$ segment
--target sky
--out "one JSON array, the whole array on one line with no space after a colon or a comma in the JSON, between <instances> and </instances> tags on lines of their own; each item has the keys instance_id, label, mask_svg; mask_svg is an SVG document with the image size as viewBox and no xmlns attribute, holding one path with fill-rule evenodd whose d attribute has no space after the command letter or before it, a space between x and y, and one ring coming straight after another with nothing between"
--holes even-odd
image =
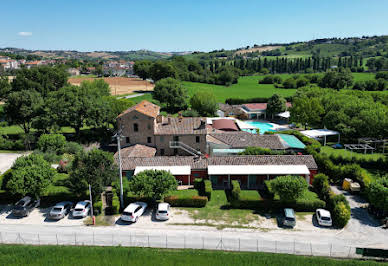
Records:
<instances>
[{"instance_id":1,"label":"sky","mask_svg":"<svg viewBox=\"0 0 388 266\"><path fill-rule=\"evenodd\" d=\"M14 0L12 1L2 1L0 20L0 48L13 47L37 50L122 51L145 49L156 51L209 51L217 49L233 49L256 44L283 43L329 37L356 37L388 34L388 0L291 0L181 0L109 0Z\"/></svg>"}]
</instances>

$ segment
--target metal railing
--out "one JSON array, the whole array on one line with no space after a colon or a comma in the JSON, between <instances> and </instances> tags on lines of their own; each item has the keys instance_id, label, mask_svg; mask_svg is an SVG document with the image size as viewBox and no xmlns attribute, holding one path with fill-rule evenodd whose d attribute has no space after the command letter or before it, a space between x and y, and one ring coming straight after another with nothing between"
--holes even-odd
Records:
<instances>
[{"instance_id":1,"label":"metal railing","mask_svg":"<svg viewBox=\"0 0 388 266\"><path fill-rule=\"evenodd\" d=\"M195 156L200 156L201 154L201 152L197 150L182 142L178 141L170 141L169 145L171 149L172 148L178 148L182 149L191 154Z\"/></svg>"},{"instance_id":2,"label":"metal railing","mask_svg":"<svg viewBox=\"0 0 388 266\"><path fill-rule=\"evenodd\" d=\"M85 233L81 234L59 233L55 234L49 233L34 233L0 232L0 240L1 244L20 244L43 245L108 246L144 247L178 249L199 249L214 250L235 251L279 253L314 256L323 256L341 258L360 258L361 255L356 254L356 247L339 245L334 243L307 243L296 241L275 241L263 239L225 238L221 237L217 238L208 237L156 235L123 233L117 234Z\"/></svg>"}]
</instances>

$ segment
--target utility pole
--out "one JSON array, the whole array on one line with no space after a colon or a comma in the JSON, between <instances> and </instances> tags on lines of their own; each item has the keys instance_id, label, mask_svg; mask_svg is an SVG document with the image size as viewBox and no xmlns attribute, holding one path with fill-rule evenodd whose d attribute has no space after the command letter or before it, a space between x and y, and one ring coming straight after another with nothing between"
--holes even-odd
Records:
<instances>
[{"instance_id":1,"label":"utility pole","mask_svg":"<svg viewBox=\"0 0 388 266\"><path fill-rule=\"evenodd\" d=\"M93 206L92 195L91 190L91 186L89 183L89 191L91 206L91 214L90 212L93 224L94 225L95 225L95 221L93 213Z\"/></svg>"},{"instance_id":2,"label":"utility pole","mask_svg":"<svg viewBox=\"0 0 388 266\"><path fill-rule=\"evenodd\" d=\"M113 137L117 139L118 155L119 163L119 167L120 185L120 204L122 209L124 207L123 198L123 190L122 175L122 171L121 154L121 149L120 142L122 137L122 133L123 127L121 127Z\"/></svg>"}]
</instances>

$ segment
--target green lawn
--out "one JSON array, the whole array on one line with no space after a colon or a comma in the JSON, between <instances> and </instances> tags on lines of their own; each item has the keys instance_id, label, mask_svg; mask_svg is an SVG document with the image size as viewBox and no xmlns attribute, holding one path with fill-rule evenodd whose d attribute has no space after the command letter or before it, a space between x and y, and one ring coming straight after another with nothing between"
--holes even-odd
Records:
<instances>
[{"instance_id":1,"label":"green lawn","mask_svg":"<svg viewBox=\"0 0 388 266\"><path fill-rule=\"evenodd\" d=\"M384 155L380 153L369 154L365 154L361 153L353 152L343 149L335 149L328 146L324 146L321 148L321 152L330 156L330 155L337 156L341 156L345 158L350 158L354 157L360 159L376 160L380 158L384 158Z\"/></svg>"},{"instance_id":2,"label":"green lawn","mask_svg":"<svg viewBox=\"0 0 388 266\"><path fill-rule=\"evenodd\" d=\"M293 95L296 91L295 89L281 89L275 88L273 84L258 84L258 80L263 78L265 76L261 75L262 76L250 76L240 77L237 84L234 84L228 87L219 85L207 84L203 83L185 82L187 81L182 82L184 87L187 89L189 96L191 96L197 91L209 91L213 92L216 98L217 102L224 102L228 98L240 98L244 99L248 98L263 97L269 98L276 93L285 97ZM287 74L280 75L285 78L293 75Z\"/></svg>"},{"instance_id":3,"label":"green lawn","mask_svg":"<svg viewBox=\"0 0 388 266\"><path fill-rule=\"evenodd\" d=\"M187 197L198 196L198 191L195 189L189 189L185 190L178 190L171 192L169 196Z\"/></svg>"},{"instance_id":4,"label":"green lawn","mask_svg":"<svg viewBox=\"0 0 388 266\"><path fill-rule=\"evenodd\" d=\"M214 220L224 223L226 225L232 225L233 222L237 223L240 225L247 224L253 221L258 218L257 214L254 214L254 211L250 210L236 209L230 209L224 190L213 190L211 199L204 208L181 208L188 211L191 215L193 219L198 220L203 220L207 221Z\"/></svg>"},{"instance_id":5,"label":"green lawn","mask_svg":"<svg viewBox=\"0 0 388 266\"><path fill-rule=\"evenodd\" d=\"M346 260L342 260L319 257L296 256L296 255L250 252L233 252L183 249L179 250L147 248L105 247L59 246L38 246L16 245L0 245L0 264L9 266L14 265L103 265L167 265L182 265L186 266L191 265L209 265L213 266L218 265L231 265L235 266L242 265L291 265L295 266L314 265L343 265L347 266L370 265L380 265L382 264L374 261Z\"/></svg>"}]
</instances>

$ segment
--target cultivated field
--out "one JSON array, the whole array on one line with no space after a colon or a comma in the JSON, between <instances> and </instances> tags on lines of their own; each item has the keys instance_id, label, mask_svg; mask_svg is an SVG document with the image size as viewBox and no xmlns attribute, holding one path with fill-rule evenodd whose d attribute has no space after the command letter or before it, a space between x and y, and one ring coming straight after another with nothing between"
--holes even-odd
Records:
<instances>
[{"instance_id":1,"label":"cultivated field","mask_svg":"<svg viewBox=\"0 0 388 266\"><path fill-rule=\"evenodd\" d=\"M239 55L249 53L256 52L260 52L269 51L282 48L281 46L263 46L259 47L255 47L247 49L240 50L236 52L235 51L235 55Z\"/></svg>"},{"instance_id":2,"label":"cultivated field","mask_svg":"<svg viewBox=\"0 0 388 266\"><path fill-rule=\"evenodd\" d=\"M154 85L147 81L142 80L137 78L115 77L108 77L106 78L102 78L105 82L109 84L111 91L111 95L119 95L130 94L139 91L153 91ZM84 77L73 77L69 79L69 83L73 85L80 85L82 81L86 80L91 81L96 78Z\"/></svg>"}]
</instances>

